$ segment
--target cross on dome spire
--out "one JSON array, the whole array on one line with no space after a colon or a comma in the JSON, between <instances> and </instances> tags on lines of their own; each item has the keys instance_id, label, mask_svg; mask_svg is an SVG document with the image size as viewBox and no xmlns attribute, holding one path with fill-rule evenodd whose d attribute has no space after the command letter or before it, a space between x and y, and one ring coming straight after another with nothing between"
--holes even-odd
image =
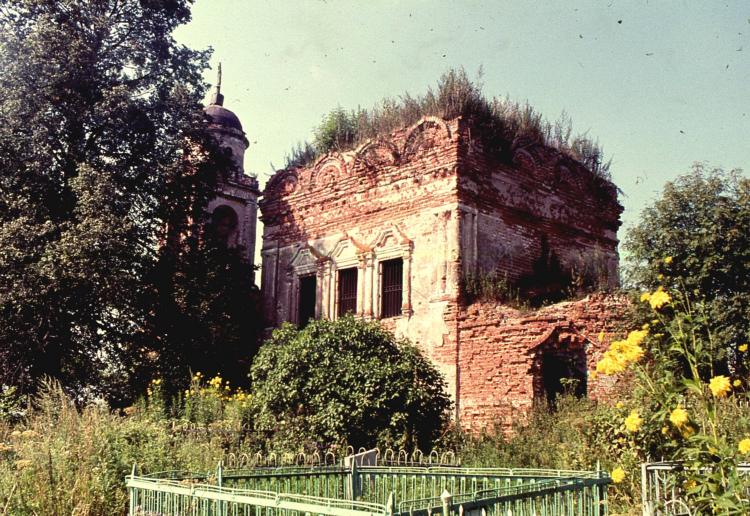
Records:
<instances>
[{"instance_id":1,"label":"cross on dome spire","mask_svg":"<svg viewBox=\"0 0 750 516\"><path fill-rule=\"evenodd\" d=\"M210 104L222 106L223 105L224 97L220 92L221 88L222 74L221 62L219 62L218 67L217 78L217 82L215 86L215 90L212 96Z\"/></svg>"}]
</instances>

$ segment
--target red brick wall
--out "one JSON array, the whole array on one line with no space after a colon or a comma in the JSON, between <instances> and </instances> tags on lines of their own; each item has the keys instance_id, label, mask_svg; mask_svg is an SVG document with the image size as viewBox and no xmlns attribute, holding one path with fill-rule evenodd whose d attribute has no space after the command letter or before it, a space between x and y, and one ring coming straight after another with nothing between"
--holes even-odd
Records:
<instances>
[{"instance_id":1,"label":"red brick wall","mask_svg":"<svg viewBox=\"0 0 750 516\"><path fill-rule=\"evenodd\" d=\"M541 256L541 241L546 238L549 247L567 268L597 265L608 270L611 287L617 284L617 236L622 208L617 199L617 191L614 185L592 173L581 164L556 150L533 142L518 140L501 156L494 156L484 152L478 140L470 138L470 126L461 124L464 136L460 162L459 200L463 208L475 218L475 227L466 227L475 234L478 244L476 256L464 263L465 272L497 270L513 281L531 272L533 262Z\"/></svg>"},{"instance_id":2,"label":"red brick wall","mask_svg":"<svg viewBox=\"0 0 750 516\"><path fill-rule=\"evenodd\" d=\"M600 295L590 295L583 300L559 303L533 312L520 311L507 306L488 303L475 303L461 309L458 315L458 413L461 426L474 431L490 430L496 425L508 432L516 418L522 417L542 395L539 388L539 360L542 349L568 348L584 350L586 359L588 397L605 400L612 387L612 379L599 376L593 379L590 375L612 338L618 337L623 330L622 316L627 305L625 297ZM600 332L606 333L602 343L598 337Z\"/></svg>"}]
</instances>

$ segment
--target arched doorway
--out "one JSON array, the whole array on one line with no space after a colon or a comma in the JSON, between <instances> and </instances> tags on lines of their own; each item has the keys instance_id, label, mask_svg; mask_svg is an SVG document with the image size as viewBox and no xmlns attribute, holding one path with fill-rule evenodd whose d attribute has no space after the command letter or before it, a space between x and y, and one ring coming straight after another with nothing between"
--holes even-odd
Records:
<instances>
[{"instance_id":1,"label":"arched doorway","mask_svg":"<svg viewBox=\"0 0 750 516\"><path fill-rule=\"evenodd\" d=\"M560 395L568 393L582 398L587 395L586 354L583 341L572 335L561 336L556 332L538 347L534 365L534 393L535 401L553 404Z\"/></svg>"}]
</instances>

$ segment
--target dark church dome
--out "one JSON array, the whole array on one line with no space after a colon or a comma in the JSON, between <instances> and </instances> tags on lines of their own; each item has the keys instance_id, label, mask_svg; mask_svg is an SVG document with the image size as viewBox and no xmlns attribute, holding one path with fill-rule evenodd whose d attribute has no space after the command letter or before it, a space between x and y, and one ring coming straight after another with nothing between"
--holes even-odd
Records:
<instances>
[{"instance_id":1,"label":"dark church dome","mask_svg":"<svg viewBox=\"0 0 750 516\"><path fill-rule=\"evenodd\" d=\"M242 131L242 126L237 116L231 111L218 104L212 104L205 108L204 112L208 119L208 123L212 125L214 124Z\"/></svg>"},{"instance_id":2,"label":"dark church dome","mask_svg":"<svg viewBox=\"0 0 750 516\"><path fill-rule=\"evenodd\" d=\"M209 106L204 109L205 114L209 125L216 125L237 130L241 132L243 131L239 118L231 111L223 107L224 97L221 93L221 81L222 77L221 64L219 63L218 69L217 82Z\"/></svg>"}]
</instances>

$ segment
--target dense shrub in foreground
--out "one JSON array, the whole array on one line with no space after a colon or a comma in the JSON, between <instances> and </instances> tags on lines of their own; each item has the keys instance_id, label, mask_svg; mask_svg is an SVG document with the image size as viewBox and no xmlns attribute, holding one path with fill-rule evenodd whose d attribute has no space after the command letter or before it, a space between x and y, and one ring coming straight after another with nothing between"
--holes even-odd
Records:
<instances>
[{"instance_id":1,"label":"dense shrub in foreground","mask_svg":"<svg viewBox=\"0 0 750 516\"><path fill-rule=\"evenodd\" d=\"M335 321L316 320L301 330L288 324L274 332L272 338L263 345L253 364L251 371L253 394L250 400L253 423L256 430L280 446L325 448L331 445L347 443L356 447L382 444L429 449L448 422L450 403L442 376L417 349L406 341L399 341L376 322L366 322L350 316Z\"/></svg>"}]
</instances>

